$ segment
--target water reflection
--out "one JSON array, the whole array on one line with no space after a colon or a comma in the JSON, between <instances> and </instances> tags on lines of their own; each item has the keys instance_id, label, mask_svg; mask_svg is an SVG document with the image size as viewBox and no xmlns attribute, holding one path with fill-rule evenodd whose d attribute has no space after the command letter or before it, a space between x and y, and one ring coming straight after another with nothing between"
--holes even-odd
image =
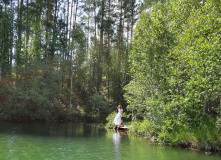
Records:
<instances>
[{"instance_id":1,"label":"water reflection","mask_svg":"<svg viewBox=\"0 0 221 160\"><path fill-rule=\"evenodd\" d=\"M187 160L191 159L198 160L220 160L220 156L216 155L206 155L203 153L192 152L183 150L157 146L149 144L149 139L145 139L142 137L127 136L125 132L115 132L112 130L105 130L104 128L100 128L94 125L83 124L65 123L52 124L34 123L21 124L19 123L0 123L0 159L24 159L49 160L66 159L64 160L85 159L95 160L99 159L114 160L118 159L121 160L148 160Z\"/></svg>"},{"instance_id":2,"label":"water reflection","mask_svg":"<svg viewBox=\"0 0 221 160\"><path fill-rule=\"evenodd\" d=\"M81 123L75 124L77 123L53 123L49 124L39 123L7 123L1 122L0 129L0 134L7 134L9 133L15 135L22 135L48 137L53 138L51 137L64 138L87 137L91 137L95 136L99 134L98 131L102 132L102 130L97 127L95 126L97 125L89 125Z\"/></svg>"},{"instance_id":3,"label":"water reflection","mask_svg":"<svg viewBox=\"0 0 221 160\"><path fill-rule=\"evenodd\" d=\"M119 148L120 142L120 133L116 131L116 132L113 133L113 139L114 147L114 151L116 159L119 159L120 157L120 146Z\"/></svg>"}]
</instances>

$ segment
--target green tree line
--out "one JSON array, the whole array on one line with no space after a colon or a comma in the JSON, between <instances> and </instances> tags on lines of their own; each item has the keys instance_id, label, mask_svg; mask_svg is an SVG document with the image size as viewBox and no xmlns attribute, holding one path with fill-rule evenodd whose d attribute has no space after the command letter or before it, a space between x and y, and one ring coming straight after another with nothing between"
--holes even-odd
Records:
<instances>
[{"instance_id":1,"label":"green tree line","mask_svg":"<svg viewBox=\"0 0 221 160\"><path fill-rule=\"evenodd\" d=\"M133 47L129 57L131 80L125 88L126 89L125 98L129 105L127 109L131 111L132 121L132 131L138 134L148 134L153 140L163 143L169 143L176 146L197 146L209 150L220 150L221 146L221 135L220 131L221 113L221 98L220 81L221 65L220 61L221 55L221 29L221 9L219 0L167 0L169 1L160 0L151 2L147 0L143 7L143 11L136 26L135 37L132 43Z\"/></svg>"}]
</instances>

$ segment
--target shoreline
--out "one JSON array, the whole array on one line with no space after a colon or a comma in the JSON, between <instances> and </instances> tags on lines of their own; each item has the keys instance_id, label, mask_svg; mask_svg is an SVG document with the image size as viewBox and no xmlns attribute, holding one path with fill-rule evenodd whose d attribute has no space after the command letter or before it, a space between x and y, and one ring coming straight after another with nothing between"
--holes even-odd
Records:
<instances>
[{"instance_id":1,"label":"shoreline","mask_svg":"<svg viewBox=\"0 0 221 160\"><path fill-rule=\"evenodd\" d=\"M129 131L129 135L137 137L141 137L149 140L150 144L152 145L156 145L156 146L158 145L176 149L180 149L190 151L199 152L203 153L207 155L213 154L217 154L221 156L221 150L207 150L203 149L200 145L193 144L192 142L186 143L181 144L173 146L174 145L172 145L168 142L162 143L158 143L160 142L154 141L155 136L154 138L154 136L151 137L146 134L141 135L137 134L130 133L130 131L126 130L128 131L120 132L118 133L128 133ZM113 131L115 131L114 129L107 127L103 127L106 129ZM127 127L130 128L130 126Z\"/></svg>"}]
</instances>

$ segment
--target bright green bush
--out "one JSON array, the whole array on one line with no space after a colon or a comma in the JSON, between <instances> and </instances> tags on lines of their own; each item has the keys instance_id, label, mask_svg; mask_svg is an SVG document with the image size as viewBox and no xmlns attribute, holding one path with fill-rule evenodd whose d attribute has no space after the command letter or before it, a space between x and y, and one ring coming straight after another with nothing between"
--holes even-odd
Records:
<instances>
[{"instance_id":1,"label":"bright green bush","mask_svg":"<svg viewBox=\"0 0 221 160\"><path fill-rule=\"evenodd\" d=\"M200 145L203 149L213 149L221 143L219 138L218 129L216 126L216 120L220 115L220 100L221 87L220 77L221 69L220 64L221 54L221 42L220 38L221 30L221 10L216 1L210 0L203 3L196 1L183 0L179 1L171 0L164 3L156 3L149 12L143 13L140 17L140 21L136 24L135 37L133 41L133 48L130 55L131 71L132 80L125 88L126 92L124 96L128 103L128 110L133 112L133 131L139 134L145 134L153 130L157 136L157 141L161 143L169 142L173 145L181 145L186 146L192 143ZM200 134L197 130L204 132Z\"/></svg>"},{"instance_id":2,"label":"bright green bush","mask_svg":"<svg viewBox=\"0 0 221 160\"><path fill-rule=\"evenodd\" d=\"M111 115L110 113L106 119L107 123L106 124L107 129L109 127L111 127L115 126L114 121L114 119L117 114L117 112L115 111L111 113Z\"/></svg>"}]
</instances>

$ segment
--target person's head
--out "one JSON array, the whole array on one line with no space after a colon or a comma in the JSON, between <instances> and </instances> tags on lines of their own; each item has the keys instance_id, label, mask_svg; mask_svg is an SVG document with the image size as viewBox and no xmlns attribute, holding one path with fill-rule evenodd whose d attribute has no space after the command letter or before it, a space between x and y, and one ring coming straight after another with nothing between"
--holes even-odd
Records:
<instances>
[{"instance_id":1,"label":"person's head","mask_svg":"<svg viewBox=\"0 0 221 160\"><path fill-rule=\"evenodd\" d=\"M119 104L117 108L119 109L122 109L122 106L120 105Z\"/></svg>"}]
</instances>

